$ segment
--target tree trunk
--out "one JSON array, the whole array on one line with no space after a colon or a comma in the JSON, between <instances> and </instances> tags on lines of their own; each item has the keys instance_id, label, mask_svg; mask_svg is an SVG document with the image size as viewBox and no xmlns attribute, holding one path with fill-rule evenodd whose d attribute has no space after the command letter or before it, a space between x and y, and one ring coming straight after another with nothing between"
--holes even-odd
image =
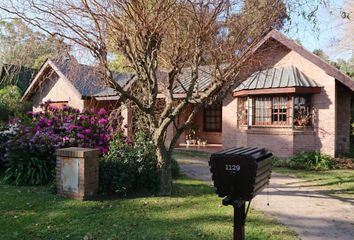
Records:
<instances>
[{"instance_id":1,"label":"tree trunk","mask_svg":"<svg viewBox=\"0 0 354 240\"><path fill-rule=\"evenodd\" d=\"M156 149L156 153L158 164L160 180L160 189L159 194L163 196L167 196L171 195L172 191L172 182L171 161L171 154L167 150L164 144L164 142L160 142L156 144L157 148Z\"/></svg>"}]
</instances>

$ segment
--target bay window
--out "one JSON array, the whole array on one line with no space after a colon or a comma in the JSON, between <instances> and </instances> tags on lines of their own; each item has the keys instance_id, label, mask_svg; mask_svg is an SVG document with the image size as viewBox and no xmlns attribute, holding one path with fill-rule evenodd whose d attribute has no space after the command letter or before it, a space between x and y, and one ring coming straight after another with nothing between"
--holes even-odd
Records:
<instances>
[{"instance_id":1,"label":"bay window","mask_svg":"<svg viewBox=\"0 0 354 240\"><path fill-rule=\"evenodd\" d=\"M301 125L301 126L309 124L311 116L310 109L310 102L308 97L292 95L275 95L271 96L251 96L239 98L238 107L238 117L239 125L270 126L284 126Z\"/></svg>"}]
</instances>

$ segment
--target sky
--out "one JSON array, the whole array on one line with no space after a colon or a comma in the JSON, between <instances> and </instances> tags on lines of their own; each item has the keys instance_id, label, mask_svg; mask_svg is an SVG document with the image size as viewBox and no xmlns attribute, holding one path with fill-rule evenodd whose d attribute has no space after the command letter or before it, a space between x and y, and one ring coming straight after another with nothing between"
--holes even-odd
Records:
<instances>
[{"instance_id":1,"label":"sky","mask_svg":"<svg viewBox=\"0 0 354 240\"><path fill-rule=\"evenodd\" d=\"M350 58L354 50L354 43L352 40L351 44L346 43L346 49L340 49L336 48L336 40L341 37L345 28L354 28L354 11L352 14L352 19L341 19L338 15L340 10L339 9L344 7L347 11L349 4L354 4L354 0L332 0L332 4L328 8L322 7L318 10L317 16L319 21L316 27L319 29L314 30L312 26L296 16L292 16L298 24L295 26L291 26L289 32L284 32L284 34L293 39L299 39L305 48L311 51L318 49L323 49L329 56L331 60L336 60L340 58L346 59ZM333 14L329 13L333 10ZM354 36L352 38L354 41Z\"/></svg>"}]
</instances>

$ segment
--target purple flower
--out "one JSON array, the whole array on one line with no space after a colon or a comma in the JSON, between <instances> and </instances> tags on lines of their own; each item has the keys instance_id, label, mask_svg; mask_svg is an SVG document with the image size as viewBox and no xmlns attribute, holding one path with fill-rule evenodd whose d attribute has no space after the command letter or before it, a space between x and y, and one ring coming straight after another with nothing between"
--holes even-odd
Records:
<instances>
[{"instance_id":1,"label":"purple flower","mask_svg":"<svg viewBox=\"0 0 354 240\"><path fill-rule=\"evenodd\" d=\"M31 111L29 111L25 114L31 117L33 117L33 112Z\"/></svg>"},{"instance_id":2,"label":"purple flower","mask_svg":"<svg viewBox=\"0 0 354 240\"><path fill-rule=\"evenodd\" d=\"M98 109L100 110L96 113L101 116L103 115L106 115L107 113L107 112L104 108L100 108L102 109Z\"/></svg>"},{"instance_id":3,"label":"purple flower","mask_svg":"<svg viewBox=\"0 0 354 240\"><path fill-rule=\"evenodd\" d=\"M69 141L69 137L65 136L63 138L64 143L65 142Z\"/></svg>"},{"instance_id":4,"label":"purple flower","mask_svg":"<svg viewBox=\"0 0 354 240\"><path fill-rule=\"evenodd\" d=\"M84 133L88 134L91 133L91 129L86 129L85 128Z\"/></svg>"},{"instance_id":5,"label":"purple flower","mask_svg":"<svg viewBox=\"0 0 354 240\"><path fill-rule=\"evenodd\" d=\"M85 137L83 134L79 133L77 133L77 137L82 139L86 138Z\"/></svg>"},{"instance_id":6,"label":"purple flower","mask_svg":"<svg viewBox=\"0 0 354 240\"><path fill-rule=\"evenodd\" d=\"M89 118L85 115L81 115L80 118L80 120L87 120Z\"/></svg>"},{"instance_id":7,"label":"purple flower","mask_svg":"<svg viewBox=\"0 0 354 240\"><path fill-rule=\"evenodd\" d=\"M75 125L71 124L68 126L68 130L71 131L72 131L77 127Z\"/></svg>"},{"instance_id":8,"label":"purple flower","mask_svg":"<svg viewBox=\"0 0 354 240\"><path fill-rule=\"evenodd\" d=\"M106 125L108 122L108 120L104 118L100 118L102 119L99 119L98 124L101 125Z\"/></svg>"}]
</instances>

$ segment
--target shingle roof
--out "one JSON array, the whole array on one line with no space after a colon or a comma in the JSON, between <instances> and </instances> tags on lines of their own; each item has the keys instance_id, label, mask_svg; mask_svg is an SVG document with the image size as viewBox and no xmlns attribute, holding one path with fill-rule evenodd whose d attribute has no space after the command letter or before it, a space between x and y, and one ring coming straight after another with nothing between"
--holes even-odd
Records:
<instances>
[{"instance_id":1,"label":"shingle roof","mask_svg":"<svg viewBox=\"0 0 354 240\"><path fill-rule=\"evenodd\" d=\"M63 75L70 81L83 97L93 97L112 96L117 95L116 91L106 85L102 79L97 69L97 68L90 66L72 62L73 61L65 61L61 62L56 62L55 64ZM113 77L119 85L124 86L132 78L132 74L125 74L113 72Z\"/></svg>"},{"instance_id":2,"label":"shingle roof","mask_svg":"<svg viewBox=\"0 0 354 240\"><path fill-rule=\"evenodd\" d=\"M303 73L293 65L280 68L272 68L260 71L254 73L234 89L234 93L235 92L243 90L262 89L276 88L299 87L322 87L313 80L309 78Z\"/></svg>"}]
</instances>

